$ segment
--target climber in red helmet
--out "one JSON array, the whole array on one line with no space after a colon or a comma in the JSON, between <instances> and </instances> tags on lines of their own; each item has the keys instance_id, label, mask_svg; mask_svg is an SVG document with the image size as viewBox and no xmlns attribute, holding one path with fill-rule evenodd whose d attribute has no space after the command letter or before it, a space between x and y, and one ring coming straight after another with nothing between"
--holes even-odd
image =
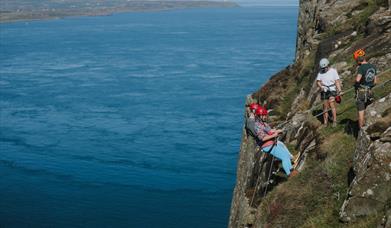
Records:
<instances>
[{"instance_id":1,"label":"climber in red helmet","mask_svg":"<svg viewBox=\"0 0 391 228\"><path fill-rule=\"evenodd\" d=\"M255 114L256 110L260 107L260 105L256 103L252 103L247 106L247 112L245 118L245 124L247 131L247 133L253 136L254 137L256 137L255 126Z\"/></svg>"},{"instance_id":2,"label":"climber in red helmet","mask_svg":"<svg viewBox=\"0 0 391 228\"><path fill-rule=\"evenodd\" d=\"M293 169L291 161L292 156L286 146L282 142L277 140L277 136L284 131L277 129L272 129L267 123L268 111L265 107L261 106L255 111L256 118L255 125L255 129L257 136L261 143L260 142L261 147L264 152L269 152L278 159L281 160L283 169L288 176L295 176L298 172L295 170L291 171Z\"/></svg>"},{"instance_id":3,"label":"climber in red helmet","mask_svg":"<svg viewBox=\"0 0 391 228\"><path fill-rule=\"evenodd\" d=\"M357 61L358 67L357 74L355 78L355 84L354 84L356 91L356 103L358 111L358 122L360 130L364 126L365 122L365 110L368 105L373 101L373 94L372 89L378 82L377 75L377 70L374 65L367 62L365 55L365 51L362 49L357 49L353 54L353 58Z\"/></svg>"}]
</instances>

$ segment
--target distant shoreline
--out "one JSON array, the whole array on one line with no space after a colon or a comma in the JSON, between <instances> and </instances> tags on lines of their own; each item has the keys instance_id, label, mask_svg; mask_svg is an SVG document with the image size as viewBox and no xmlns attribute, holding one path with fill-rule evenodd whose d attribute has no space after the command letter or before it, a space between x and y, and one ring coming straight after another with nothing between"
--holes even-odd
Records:
<instances>
[{"instance_id":1,"label":"distant shoreline","mask_svg":"<svg viewBox=\"0 0 391 228\"><path fill-rule=\"evenodd\" d=\"M204 8L231 8L240 7L239 5L233 2L197 1L128 1L130 2L125 2L116 6L105 6L97 5L93 6L76 8L71 5L66 7L58 8L36 8L32 7L30 8L26 7L22 10L18 9L13 9L9 10L5 9L0 9L0 23L6 23L24 21L30 21L52 19L58 19L77 16L109 16L116 13L137 12L150 12L174 10L181 9Z\"/></svg>"}]
</instances>

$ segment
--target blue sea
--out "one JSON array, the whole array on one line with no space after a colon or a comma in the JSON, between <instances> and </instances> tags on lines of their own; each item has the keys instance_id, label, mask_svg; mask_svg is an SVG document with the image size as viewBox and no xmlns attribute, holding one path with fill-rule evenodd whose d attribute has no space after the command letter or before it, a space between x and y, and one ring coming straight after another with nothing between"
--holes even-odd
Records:
<instances>
[{"instance_id":1,"label":"blue sea","mask_svg":"<svg viewBox=\"0 0 391 228\"><path fill-rule=\"evenodd\" d=\"M0 24L0 223L1 227L226 227L236 175L236 168L241 138L245 97L259 88L273 74L292 62L294 58L298 7L245 8L227 9L199 9L141 13L126 13L97 17L75 17L53 20L29 21Z\"/></svg>"}]
</instances>

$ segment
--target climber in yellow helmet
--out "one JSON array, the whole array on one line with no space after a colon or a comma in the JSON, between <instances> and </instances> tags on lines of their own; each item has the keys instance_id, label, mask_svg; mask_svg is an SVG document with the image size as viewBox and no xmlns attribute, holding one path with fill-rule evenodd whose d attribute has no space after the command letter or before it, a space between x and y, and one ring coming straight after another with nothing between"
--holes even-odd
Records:
<instances>
[{"instance_id":1,"label":"climber in yellow helmet","mask_svg":"<svg viewBox=\"0 0 391 228\"><path fill-rule=\"evenodd\" d=\"M355 78L355 84L354 84L356 91L356 103L358 111L358 121L360 129L364 126L365 122L365 110L368 105L373 101L373 93L371 89L379 82L376 76L377 70L374 65L367 62L365 55L365 51L362 49L357 49L353 54L353 58L357 61L358 67L357 74Z\"/></svg>"}]
</instances>

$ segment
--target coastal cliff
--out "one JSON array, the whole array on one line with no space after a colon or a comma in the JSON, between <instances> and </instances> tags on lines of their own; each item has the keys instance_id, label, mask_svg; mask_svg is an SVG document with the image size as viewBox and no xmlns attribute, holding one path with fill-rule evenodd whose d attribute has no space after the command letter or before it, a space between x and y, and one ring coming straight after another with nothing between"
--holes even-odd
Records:
<instances>
[{"instance_id":1,"label":"coastal cliff","mask_svg":"<svg viewBox=\"0 0 391 228\"><path fill-rule=\"evenodd\" d=\"M237 172L237 179L230 212L229 227L391 227L391 76L391 3L387 0L359 0L355 1L343 0L338 1L322 0L300 0L295 62L273 76L257 91L247 97L246 104L253 102L267 102L273 110L271 114L272 122L285 130L282 139L293 154L300 154L298 170L300 175L288 179L276 172L272 172L275 168L271 158L263 156L252 137L243 129ZM344 94L342 103L337 107L338 123L337 127L321 127L320 117L321 105L315 82L319 59L328 57L332 66L338 70L342 81ZM351 54L358 48L366 49L368 61L378 68L379 85L374 89L376 101L366 109L366 126L360 132L357 128L357 121L353 85L356 66Z\"/></svg>"}]
</instances>

